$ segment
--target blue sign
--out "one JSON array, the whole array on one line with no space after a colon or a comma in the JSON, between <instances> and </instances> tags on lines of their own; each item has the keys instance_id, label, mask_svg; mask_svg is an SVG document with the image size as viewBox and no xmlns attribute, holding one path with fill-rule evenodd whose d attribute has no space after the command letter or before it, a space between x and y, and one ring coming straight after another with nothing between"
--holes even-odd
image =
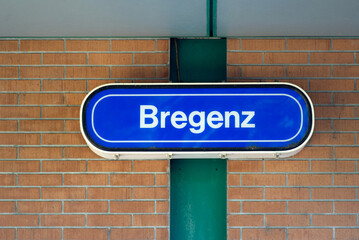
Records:
<instances>
[{"instance_id":1,"label":"blue sign","mask_svg":"<svg viewBox=\"0 0 359 240\"><path fill-rule=\"evenodd\" d=\"M81 113L81 126L85 138L89 145L104 152L189 152L204 152L283 151L295 149L307 141L313 130L314 125L313 107L305 92L293 85L287 84L161 84L144 85L132 84L126 85L112 84L100 87L90 93L83 102Z\"/></svg>"}]
</instances>

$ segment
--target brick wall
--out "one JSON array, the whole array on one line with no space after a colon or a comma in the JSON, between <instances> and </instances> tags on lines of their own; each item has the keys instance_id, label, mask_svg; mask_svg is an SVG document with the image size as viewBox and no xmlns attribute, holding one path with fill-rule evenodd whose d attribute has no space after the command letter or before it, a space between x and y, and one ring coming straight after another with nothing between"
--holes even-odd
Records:
<instances>
[{"instance_id":1,"label":"brick wall","mask_svg":"<svg viewBox=\"0 0 359 240\"><path fill-rule=\"evenodd\" d=\"M39 39L2 39L0 43L0 207L0 239L168 239L168 193L168 161L112 161L104 160L92 153L81 136L78 122L80 104L88 91L101 84L117 82L168 82L169 50L168 39L129 40L117 39Z\"/></svg>"},{"instance_id":2,"label":"brick wall","mask_svg":"<svg viewBox=\"0 0 359 240\"><path fill-rule=\"evenodd\" d=\"M358 113L359 99L359 39L323 38L319 39L285 38L253 39L228 39L228 81L268 81L291 82L301 87L308 92L314 104L316 120L315 131L308 146L296 156L282 160L228 161L228 239L235 239L351 239L359 239L359 227L358 223L359 209L358 191L359 181L358 167L359 151L359 117Z\"/></svg>"},{"instance_id":3,"label":"brick wall","mask_svg":"<svg viewBox=\"0 0 359 240\"><path fill-rule=\"evenodd\" d=\"M116 39L1 39L0 44L0 239L168 239L169 198L168 181L168 161L157 160L119 161L101 159L88 149L79 131L79 106L86 93L98 85L111 82L168 82L168 39L128 40ZM276 160L248 160L228 162L228 239L354 239L359 237L358 165L359 153L359 119L358 115L359 89L357 82L359 78L359 39L345 39L331 38L311 39L289 38L249 39L228 39L228 81L286 81L299 85L309 93L315 106L316 120L315 132L308 147L292 159Z\"/></svg>"}]
</instances>

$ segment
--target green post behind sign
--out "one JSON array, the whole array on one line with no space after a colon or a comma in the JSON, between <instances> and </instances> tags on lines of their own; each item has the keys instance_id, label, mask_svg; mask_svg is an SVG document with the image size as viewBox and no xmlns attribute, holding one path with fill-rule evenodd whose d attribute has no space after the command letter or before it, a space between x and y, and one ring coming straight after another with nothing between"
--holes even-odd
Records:
<instances>
[{"instance_id":1,"label":"green post behind sign","mask_svg":"<svg viewBox=\"0 0 359 240\"><path fill-rule=\"evenodd\" d=\"M172 159L170 165L170 240L224 240L227 236L227 213L226 209L227 201L227 161L224 159ZM207 40L187 39L173 39L171 42L171 80L174 82L221 82L226 80L226 39Z\"/></svg>"}]
</instances>

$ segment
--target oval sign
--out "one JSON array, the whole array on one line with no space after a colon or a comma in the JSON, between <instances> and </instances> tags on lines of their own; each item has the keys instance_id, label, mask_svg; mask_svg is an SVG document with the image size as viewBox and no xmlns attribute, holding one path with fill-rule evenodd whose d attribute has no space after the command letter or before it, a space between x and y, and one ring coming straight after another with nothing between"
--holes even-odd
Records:
<instances>
[{"instance_id":1,"label":"oval sign","mask_svg":"<svg viewBox=\"0 0 359 240\"><path fill-rule=\"evenodd\" d=\"M260 158L288 157L300 151L308 141L313 132L314 126L314 114L312 104L307 94L301 89L294 85L281 83L237 84L215 84L110 84L101 86L95 89L86 96L81 107L81 131L87 143L92 150L99 155L108 158L188 158Z\"/></svg>"}]
</instances>

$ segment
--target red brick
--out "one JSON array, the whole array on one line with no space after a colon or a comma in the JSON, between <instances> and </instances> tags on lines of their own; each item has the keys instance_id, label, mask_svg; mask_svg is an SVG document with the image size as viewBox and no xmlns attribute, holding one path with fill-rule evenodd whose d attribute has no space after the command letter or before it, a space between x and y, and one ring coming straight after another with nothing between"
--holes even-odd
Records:
<instances>
[{"instance_id":1,"label":"red brick","mask_svg":"<svg viewBox=\"0 0 359 240\"><path fill-rule=\"evenodd\" d=\"M133 218L133 225L136 226L168 226L169 222L168 221L168 215L134 215Z\"/></svg>"},{"instance_id":2,"label":"red brick","mask_svg":"<svg viewBox=\"0 0 359 240\"><path fill-rule=\"evenodd\" d=\"M80 107L72 107L66 106L64 107L44 107L42 108L43 112L43 118L79 118L80 115L79 110L80 112Z\"/></svg>"},{"instance_id":3,"label":"red brick","mask_svg":"<svg viewBox=\"0 0 359 240\"><path fill-rule=\"evenodd\" d=\"M40 107L0 107L0 118L36 118L40 117Z\"/></svg>"},{"instance_id":4,"label":"red brick","mask_svg":"<svg viewBox=\"0 0 359 240\"><path fill-rule=\"evenodd\" d=\"M58 174L22 174L18 175L18 185L21 186L53 186L62 185L62 175Z\"/></svg>"},{"instance_id":5,"label":"red brick","mask_svg":"<svg viewBox=\"0 0 359 240\"><path fill-rule=\"evenodd\" d=\"M314 131L316 132L327 131L331 131L331 120L316 120L315 123L315 127Z\"/></svg>"},{"instance_id":6,"label":"red brick","mask_svg":"<svg viewBox=\"0 0 359 240\"><path fill-rule=\"evenodd\" d=\"M12 54L0 54L0 64L3 65L37 65L41 64L41 55L39 54L16 54L10 53Z\"/></svg>"},{"instance_id":7,"label":"red brick","mask_svg":"<svg viewBox=\"0 0 359 240\"><path fill-rule=\"evenodd\" d=\"M85 172L86 170L86 162L84 161L70 161L62 160L60 161L43 161L42 164L42 172Z\"/></svg>"},{"instance_id":8,"label":"red brick","mask_svg":"<svg viewBox=\"0 0 359 240\"><path fill-rule=\"evenodd\" d=\"M359 183L359 174L337 174L335 175L334 176L334 185L349 186L357 186Z\"/></svg>"},{"instance_id":9,"label":"red brick","mask_svg":"<svg viewBox=\"0 0 359 240\"><path fill-rule=\"evenodd\" d=\"M228 186L239 186L240 184L241 175L237 174L228 174L227 177L227 182Z\"/></svg>"},{"instance_id":10,"label":"red brick","mask_svg":"<svg viewBox=\"0 0 359 240\"><path fill-rule=\"evenodd\" d=\"M40 144L40 135L38 134L20 134L8 133L10 134L2 133L4 134L0 134L0 144L5 145L36 145Z\"/></svg>"},{"instance_id":11,"label":"red brick","mask_svg":"<svg viewBox=\"0 0 359 240\"><path fill-rule=\"evenodd\" d=\"M19 150L19 158L22 159L55 159L62 158L62 148L46 147L21 147Z\"/></svg>"},{"instance_id":12,"label":"red brick","mask_svg":"<svg viewBox=\"0 0 359 240\"><path fill-rule=\"evenodd\" d=\"M273 202L269 201L265 201L261 202L256 201L254 202L243 202L242 209L243 212L248 213L282 213L286 212L286 203L284 202L277 201Z\"/></svg>"},{"instance_id":13,"label":"red brick","mask_svg":"<svg viewBox=\"0 0 359 240\"><path fill-rule=\"evenodd\" d=\"M228 199L263 199L263 188L241 188L237 187L235 188L231 187L233 188L228 188Z\"/></svg>"},{"instance_id":14,"label":"red brick","mask_svg":"<svg viewBox=\"0 0 359 240\"><path fill-rule=\"evenodd\" d=\"M333 103L336 104L357 104L359 101L359 93L334 93L333 96Z\"/></svg>"},{"instance_id":15,"label":"red brick","mask_svg":"<svg viewBox=\"0 0 359 240\"><path fill-rule=\"evenodd\" d=\"M82 135L73 133L74 134L68 133L61 133L56 134L53 133L49 134L42 134L42 144L49 145L86 145L86 143Z\"/></svg>"},{"instance_id":16,"label":"red brick","mask_svg":"<svg viewBox=\"0 0 359 240\"><path fill-rule=\"evenodd\" d=\"M66 51L109 51L110 45L110 41L108 40L66 40Z\"/></svg>"},{"instance_id":17,"label":"red brick","mask_svg":"<svg viewBox=\"0 0 359 240\"><path fill-rule=\"evenodd\" d=\"M87 58L86 54L79 54L75 53L71 54L67 53L45 53L43 56L43 64L58 65L69 65L76 64L78 65L87 63Z\"/></svg>"},{"instance_id":18,"label":"red brick","mask_svg":"<svg viewBox=\"0 0 359 240\"><path fill-rule=\"evenodd\" d=\"M133 166L134 172L167 172L168 167L169 165L169 161L167 160L136 160L135 162L134 160Z\"/></svg>"},{"instance_id":19,"label":"red brick","mask_svg":"<svg viewBox=\"0 0 359 240\"><path fill-rule=\"evenodd\" d=\"M333 130L336 131L359 131L359 120L346 120L343 119L339 120L334 120L333 123Z\"/></svg>"},{"instance_id":20,"label":"red brick","mask_svg":"<svg viewBox=\"0 0 359 240\"><path fill-rule=\"evenodd\" d=\"M21 40L20 43L20 50L23 51L63 51L64 49L64 41L62 40Z\"/></svg>"},{"instance_id":21,"label":"red brick","mask_svg":"<svg viewBox=\"0 0 359 240\"><path fill-rule=\"evenodd\" d=\"M355 161L340 161L334 160L336 161L312 161L311 164L311 171L314 172L355 172Z\"/></svg>"},{"instance_id":22,"label":"red brick","mask_svg":"<svg viewBox=\"0 0 359 240\"><path fill-rule=\"evenodd\" d=\"M333 50L359 50L359 40L357 39L333 39Z\"/></svg>"},{"instance_id":23,"label":"red brick","mask_svg":"<svg viewBox=\"0 0 359 240\"><path fill-rule=\"evenodd\" d=\"M307 188L268 188L266 189L265 198L268 199L309 199L309 189Z\"/></svg>"},{"instance_id":24,"label":"red brick","mask_svg":"<svg viewBox=\"0 0 359 240\"><path fill-rule=\"evenodd\" d=\"M13 105L17 104L17 94L5 93L4 94L0 94L0 104L3 105Z\"/></svg>"},{"instance_id":25,"label":"red brick","mask_svg":"<svg viewBox=\"0 0 359 240\"><path fill-rule=\"evenodd\" d=\"M108 231L107 229L96 229L86 228L82 229L76 228L64 228L64 240L84 240L82 239L90 240L107 239Z\"/></svg>"},{"instance_id":26,"label":"red brick","mask_svg":"<svg viewBox=\"0 0 359 240\"><path fill-rule=\"evenodd\" d=\"M155 188L151 187L141 187L139 188L134 188L133 191L133 198L136 199L168 199L169 195L169 191L168 188L164 187L160 187Z\"/></svg>"},{"instance_id":27,"label":"red brick","mask_svg":"<svg viewBox=\"0 0 359 240\"><path fill-rule=\"evenodd\" d=\"M0 175L0 186L14 186L16 182L15 175L5 174L7 175Z\"/></svg>"},{"instance_id":28,"label":"red brick","mask_svg":"<svg viewBox=\"0 0 359 240\"><path fill-rule=\"evenodd\" d=\"M315 109L315 114L316 118L354 118L355 116L355 108L350 106L317 106L313 109Z\"/></svg>"},{"instance_id":29,"label":"red brick","mask_svg":"<svg viewBox=\"0 0 359 240\"><path fill-rule=\"evenodd\" d=\"M335 202L335 213L359 213L359 202L357 201L348 202L344 202L340 201L341 202Z\"/></svg>"},{"instance_id":30,"label":"red brick","mask_svg":"<svg viewBox=\"0 0 359 240\"><path fill-rule=\"evenodd\" d=\"M80 132L80 125L79 120L65 120L65 131L68 132Z\"/></svg>"},{"instance_id":31,"label":"red brick","mask_svg":"<svg viewBox=\"0 0 359 240\"><path fill-rule=\"evenodd\" d=\"M134 55L134 64L168 64L169 62L169 54L167 53L137 53L135 54Z\"/></svg>"},{"instance_id":32,"label":"red brick","mask_svg":"<svg viewBox=\"0 0 359 240\"><path fill-rule=\"evenodd\" d=\"M96 79L94 80L88 80L88 90L93 90L95 88L100 86L104 84L115 83L131 83L134 81L130 80L119 80L111 79L113 80L105 79Z\"/></svg>"},{"instance_id":33,"label":"red brick","mask_svg":"<svg viewBox=\"0 0 359 240\"><path fill-rule=\"evenodd\" d=\"M169 202L167 201L156 201L156 212L159 213L169 213Z\"/></svg>"},{"instance_id":34,"label":"red brick","mask_svg":"<svg viewBox=\"0 0 359 240\"><path fill-rule=\"evenodd\" d=\"M330 50L331 48L331 40L329 39L288 39L287 42L287 50Z\"/></svg>"},{"instance_id":35,"label":"red brick","mask_svg":"<svg viewBox=\"0 0 359 240\"><path fill-rule=\"evenodd\" d=\"M15 229L13 229L7 228L9 229L4 228L2 229L0 229L0 237L1 235L3 239L6 240L11 240L15 239ZM0 43L0 50L1 48L1 41ZM19 238L20 240L20 237Z\"/></svg>"},{"instance_id":36,"label":"red brick","mask_svg":"<svg viewBox=\"0 0 359 240\"><path fill-rule=\"evenodd\" d=\"M273 174L265 174L267 175L261 174L244 174L246 175L242 175L242 186L272 186L285 185L286 183L286 179L285 175Z\"/></svg>"},{"instance_id":37,"label":"red brick","mask_svg":"<svg viewBox=\"0 0 359 240\"><path fill-rule=\"evenodd\" d=\"M65 174L64 177L64 185L107 185L108 183L108 175L102 174Z\"/></svg>"},{"instance_id":38,"label":"red brick","mask_svg":"<svg viewBox=\"0 0 359 240\"><path fill-rule=\"evenodd\" d=\"M111 50L114 51L155 51L155 47L156 43L155 40L112 40L111 43Z\"/></svg>"},{"instance_id":39,"label":"red brick","mask_svg":"<svg viewBox=\"0 0 359 240\"><path fill-rule=\"evenodd\" d=\"M289 66L288 65L287 70L288 77L330 77L331 75L331 67L329 66Z\"/></svg>"},{"instance_id":40,"label":"red brick","mask_svg":"<svg viewBox=\"0 0 359 240\"><path fill-rule=\"evenodd\" d=\"M227 64L227 78L236 78L240 77L240 67L238 66L228 66Z\"/></svg>"},{"instance_id":41,"label":"red brick","mask_svg":"<svg viewBox=\"0 0 359 240\"><path fill-rule=\"evenodd\" d=\"M313 213L332 213L333 211L333 206L332 202L326 202L320 201L322 202L307 201L309 202L301 201L295 202L290 201L289 203L288 201L288 212L291 213L304 213L308 214Z\"/></svg>"},{"instance_id":42,"label":"red brick","mask_svg":"<svg viewBox=\"0 0 359 240\"><path fill-rule=\"evenodd\" d=\"M325 240L323 239L332 240L333 238L333 234L332 229L314 229L312 228L308 229L302 228L304 229L289 229L288 238L290 240L316 239L320 239Z\"/></svg>"},{"instance_id":43,"label":"red brick","mask_svg":"<svg viewBox=\"0 0 359 240\"><path fill-rule=\"evenodd\" d=\"M328 174L292 174L288 175L288 185L291 186L319 186L332 185L332 176Z\"/></svg>"},{"instance_id":44,"label":"red brick","mask_svg":"<svg viewBox=\"0 0 359 240\"><path fill-rule=\"evenodd\" d=\"M58 187L60 188L42 188L42 199L84 199L86 191L85 188L64 188Z\"/></svg>"},{"instance_id":45,"label":"red brick","mask_svg":"<svg viewBox=\"0 0 359 240\"><path fill-rule=\"evenodd\" d=\"M293 53L289 52L281 53L272 53L268 52L270 53L264 53L264 63L267 64L304 64L308 63L308 54L306 53Z\"/></svg>"},{"instance_id":46,"label":"red brick","mask_svg":"<svg viewBox=\"0 0 359 240\"><path fill-rule=\"evenodd\" d=\"M335 231L335 239L338 240L344 240L353 239L351 240L357 239L357 238L359 235L359 230L358 228L344 229L336 228Z\"/></svg>"},{"instance_id":47,"label":"red brick","mask_svg":"<svg viewBox=\"0 0 359 240\"><path fill-rule=\"evenodd\" d=\"M119 54L117 53L90 53L89 56L89 64L94 65L131 65L132 63L132 54L128 53Z\"/></svg>"},{"instance_id":48,"label":"red brick","mask_svg":"<svg viewBox=\"0 0 359 240\"><path fill-rule=\"evenodd\" d=\"M262 64L262 53L251 53L245 52L247 53L239 52L228 52L227 55L227 64Z\"/></svg>"},{"instance_id":49,"label":"red brick","mask_svg":"<svg viewBox=\"0 0 359 240\"><path fill-rule=\"evenodd\" d=\"M16 40L1 40L0 43L0 51L18 51L18 41Z\"/></svg>"},{"instance_id":50,"label":"red brick","mask_svg":"<svg viewBox=\"0 0 359 240\"><path fill-rule=\"evenodd\" d=\"M228 172L262 172L263 170L263 161L250 161L242 160L238 161L234 160L230 160L229 162L228 160Z\"/></svg>"},{"instance_id":51,"label":"red brick","mask_svg":"<svg viewBox=\"0 0 359 240\"><path fill-rule=\"evenodd\" d=\"M124 199L130 199L131 197L132 192L131 188L88 188L88 192L87 197L89 199L117 199L115 200Z\"/></svg>"},{"instance_id":52,"label":"red brick","mask_svg":"<svg viewBox=\"0 0 359 240\"><path fill-rule=\"evenodd\" d=\"M309 162L307 161L299 161L289 160L291 161L285 160L273 160L269 161L265 161L265 171L268 172L307 172L309 169Z\"/></svg>"},{"instance_id":53,"label":"red brick","mask_svg":"<svg viewBox=\"0 0 359 240\"><path fill-rule=\"evenodd\" d=\"M47 104L45 105L58 104L56 105L65 103L64 102L64 99L63 94L43 94L45 93L37 94L29 93L19 94L19 103L25 105L40 105Z\"/></svg>"},{"instance_id":54,"label":"red brick","mask_svg":"<svg viewBox=\"0 0 359 240\"><path fill-rule=\"evenodd\" d=\"M154 78L156 74L155 71L155 67L140 67L136 66L138 67L112 67L111 72L111 78Z\"/></svg>"},{"instance_id":55,"label":"red brick","mask_svg":"<svg viewBox=\"0 0 359 240\"><path fill-rule=\"evenodd\" d=\"M267 215L266 218L266 226L309 226L310 224L310 219L309 215Z\"/></svg>"},{"instance_id":56,"label":"red brick","mask_svg":"<svg viewBox=\"0 0 359 240\"><path fill-rule=\"evenodd\" d=\"M267 240L285 240L286 238L286 230L284 229L267 228L265 229L244 229L242 230L242 234L243 240L250 240L254 239Z\"/></svg>"},{"instance_id":57,"label":"red brick","mask_svg":"<svg viewBox=\"0 0 359 240\"><path fill-rule=\"evenodd\" d=\"M356 197L356 193L355 188L313 188L312 191L312 199L355 199Z\"/></svg>"},{"instance_id":58,"label":"red brick","mask_svg":"<svg viewBox=\"0 0 359 240\"><path fill-rule=\"evenodd\" d=\"M64 127L63 126L63 120L20 120L19 123L19 130L22 131L63 131Z\"/></svg>"},{"instance_id":59,"label":"red brick","mask_svg":"<svg viewBox=\"0 0 359 240\"><path fill-rule=\"evenodd\" d=\"M240 40L238 39L227 39L227 49L228 51L235 50L239 50L240 46Z\"/></svg>"},{"instance_id":60,"label":"red brick","mask_svg":"<svg viewBox=\"0 0 359 240\"><path fill-rule=\"evenodd\" d=\"M87 213L94 213L107 212L108 210L108 203L104 201L78 201L74 202L73 201L69 202L64 202L64 212L67 213L82 213L80 212Z\"/></svg>"},{"instance_id":61,"label":"red brick","mask_svg":"<svg viewBox=\"0 0 359 240\"><path fill-rule=\"evenodd\" d=\"M86 159L90 158L94 159L101 158L92 151L87 147L67 147L69 148L65 148L65 158L71 158L78 159L78 158L82 159Z\"/></svg>"},{"instance_id":62,"label":"red brick","mask_svg":"<svg viewBox=\"0 0 359 240\"><path fill-rule=\"evenodd\" d=\"M83 215L41 215L41 226L84 226L85 224L85 216Z\"/></svg>"},{"instance_id":63,"label":"red brick","mask_svg":"<svg viewBox=\"0 0 359 240\"><path fill-rule=\"evenodd\" d=\"M169 51L169 40L165 39L167 40L157 40L157 51Z\"/></svg>"},{"instance_id":64,"label":"red brick","mask_svg":"<svg viewBox=\"0 0 359 240\"><path fill-rule=\"evenodd\" d=\"M152 228L142 228L138 229L134 228L123 228L117 229L119 228L113 228L115 229L111 229L110 238L111 240L124 239L129 240L148 239L153 239L154 237L154 229Z\"/></svg>"},{"instance_id":65,"label":"red brick","mask_svg":"<svg viewBox=\"0 0 359 240\"><path fill-rule=\"evenodd\" d=\"M87 218L87 225L90 226L130 226L131 224L131 215L88 215Z\"/></svg>"},{"instance_id":66,"label":"red brick","mask_svg":"<svg viewBox=\"0 0 359 240\"><path fill-rule=\"evenodd\" d=\"M233 228L235 229L227 229L228 233L227 235L228 239L233 240L242 240L241 233L241 229L237 228Z\"/></svg>"},{"instance_id":67,"label":"red brick","mask_svg":"<svg viewBox=\"0 0 359 240\"><path fill-rule=\"evenodd\" d=\"M22 161L17 160L13 161L0 161L0 172L39 172L40 170L40 162L38 161ZM3 149L8 152L13 152L12 155L14 154L16 159L16 149L14 148L5 149L7 148ZM2 154L2 148L0 148L0 153L3 158L11 158L7 156Z\"/></svg>"},{"instance_id":68,"label":"red brick","mask_svg":"<svg viewBox=\"0 0 359 240\"><path fill-rule=\"evenodd\" d=\"M333 66L333 76L336 77L359 77L359 66L356 66L344 65L342 66Z\"/></svg>"},{"instance_id":69,"label":"red brick","mask_svg":"<svg viewBox=\"0 0 359 240\"><path fill-rule=\"evenodd\" d=\"M227 220L228 227L241 226L263 226L263 215L248 215L243 214L239 215L228 215Z\"/></svg>"},{"instance_id":70,"label":"red brick","mask_svg":"<svg viewBox=\"0 0 359 240\"><path fill-rule=\"evenodd\" d=\"M116 174L110 176L110 184L112 185L131 186L139 186L154 185L154 175L152 174Z\"/></svg>"},{"instance_id":71,"label":"red brick","mask_svg":"<svg viewBox=\"0 0 359 240\"><path fill-rule=\"evenodd\" d=\"M42 90L45 91L86 91L86 80L70 80L63 79L59 80L43 80L42 85Z\"/></svg>"},{"instance_id":72,"label":"red brick","mask_svg":"<svg viewBox=\"0 0 359 240\"><path fill-rule=\"evenodd\" d=\"M354 134L344 133L317 133L313 135L310 141L311 144L314 145L351 145L355 144L355 136Z\"/></svg>"},{"instance_id":73,"label":"red brick","mask_svg":"<svg viewBox=\"0 0 359 240\"><path fill-rule=\"evenodd\" d=\"M156 231L156 239L161 240L168 240L169 238L169 229L163 228L157 228Z\"/></svg>"},{"instance_id":74,"label":"red brick","mask_svg":"<svg viewBox=\"0 0 359 240\"><path fill-rule=\"evenodd\" d=\"M0 67L0 78L18 78L18 67Z\"/></svg>"},{"instance_id":75,"label":"red brick","mask_svg":"<svg viewBox=\"0 0 359 240\"><path fill-rule=\"evenodd\" d=\"M0 226L38 226L39 224L39 217L35 215L0 215Z\"/></svg>"},{"instance_id":76,"label":"red brick","mask_svg":"<svg viewBox=\"0 0 359 240\"><path fill-rule=\"evenodd\" d=\"M241 43L242 50L284 50L285 46L285 40L281 39L243 39L242 38Z\"/></svg>"},{"instance_id":77,"label":"red brick","mask_svg":"<svg viewBox=\"0 0 359 240\"><path fill-rule=\"evenodd\" d=\"M64 76L64 68L62 67L49 67L45 66L47 67L20 67L20 77L23 78L63 78Z\"/></svg>"},{"instance_id":78,"label":"red brick","mask_svg":"<svg viewBox=\"0 0 359 240\"><path fill-rule=\"evenodd\" d=\"M60 201L56 202L50 201L52 202L40 201L42 202L29 201L23 202L19 201L17 204L17 211L20 213L61 213L62 209L62 205Z\"/></svg>"},{"instance_id":79,"label":"red brick","mask_svg":"<svg viewBox=\"0 0 359 240\"><path fill-rule=\"evenodd\" d=\"M338 158L352 158L356 159L359 158L359 147L336 147L335 150L335 157Z\"/></svg>"},{"instance_id":80,"label":"red brick","mask_svg":"<svg viewBox=\"0 0 359 240\"><path fill-rule=\"evenodd\" d=\"M354 55L353 53L335 52L323 52L315 52L310 54L310 63L313 64L353 64L354 62Z\"/></svg>"},{"instance_id":81,"label":"red brick","mask_svg":"<svg viewBox=\"0 0 359 240\"><path fill-rule=\"evenodd\" d=\"M109 78L110 68L108 67L66 67L66 78Z\"/></svg>"},{"instance_id":82,"label":"red brick","mask_svg":"<svg viewBox=\"0 0 359 240\"><path fill-rule=\"evenodd\" d=\"M0 213L15 213L15 202L9 202L1 201L0 204ZM1 233L0 235L1 237Z\"/></svg>"},{"instance_id":83,"label":"red brick","mask_svg":"<svg viewBox=\"0 0 359 240\"><path fill-rule=\"evenodd\" d=\"M30 91L40 91L40 80L18 80L12 79L10 80L1 80L0 83L0 87L1 91L21 91L25 92Z\"/></svg>"},{"instance_id":84,"label":"red brick","mask_svg":"<svg viewBox=\"0 0 359 240\"><path fill-rule=\"evenodd\" d=\"M241 69L242 69L242 73L241 74L242 78L270 78L285 77L286 73L285 72L285 67L283 66L242 66ZM295 76L298 77L300 76Z\"/></svg>"},{"instance_id":85,"label":"red brick","mask_svg":"<svg viewBox=\"0 0 359 240\"><path fill-rule=\"evenodd\" d=\"M156 174L155 181L156 181L156 185L159 186L168 186L169 184L169 179L167 174Z\"/></svg>"},{"instance_id":86,"label":"red brick","mask_svg":"<svg viewBox=\"0 0 359 240\"><path fill-rule=\"evenodd\" d=\"M312 218L312 226L356 226L356 216L352 215L313 215Z\"/></svg>"},{"instance_id":87,"label":"red brick","mask_svg":"<svg viewBox=\"0 0 359 240\"><path fill-rule=\"evenodd\" d=\"M156 77L159 78L168 78L169 76L169 68L168 66L164 67L157 66L156 69L157 69L156 72ZM162 80L153 80L156 82L160 82Z\"/></svg>"},{"instance_id":88,"label":"red brick","mask_svg":"<svg viewBox=\"0 0 359 240\"><path fill-rule=\"evenodd\" d=\"M88 161L88 171L91 172L131 172L132 165L131 161L115 160L102 160L96 161Z\"/></svg>"},{"instance_id":89,"label":"red brick","mask_svg":"<svg viewBox=\"0 0 359 240\"><path fill-rule=\"evenodd\" d=\"M330 93L316 92L312 92L308 94L310 98L314 105L321 104L331 104L332 102L332 94Z\"/></svg>"},{"instance_id":90,"label":"red brick","mask_svg":"<svg viewBox=\"0 0 359 240\"><path fill-rule=\"evenodd\" d=\"M110 204L111 213L154 213L155 208L154 207L154 202L152 201L112 201Z\"/></svg>"},{"instance_id":91,"label":"red brick","mask_svg":"<svg viewBox=\"0 0 359 240\"><path fill-rule=\"evenodd\" d=\"M355 90L354 85L354 80L350 79L311 79L310 82L310 89L313 91L351 91Z\"/></svg>"}]
</instances>

